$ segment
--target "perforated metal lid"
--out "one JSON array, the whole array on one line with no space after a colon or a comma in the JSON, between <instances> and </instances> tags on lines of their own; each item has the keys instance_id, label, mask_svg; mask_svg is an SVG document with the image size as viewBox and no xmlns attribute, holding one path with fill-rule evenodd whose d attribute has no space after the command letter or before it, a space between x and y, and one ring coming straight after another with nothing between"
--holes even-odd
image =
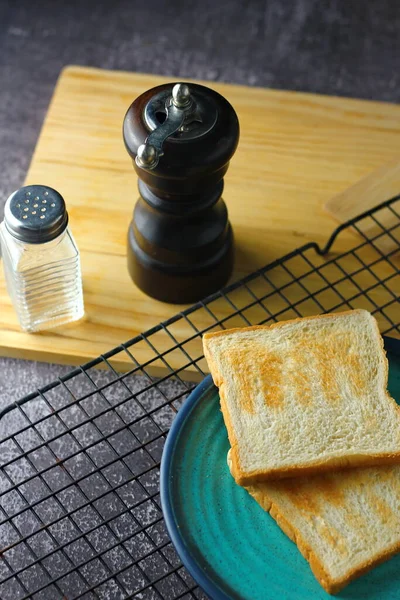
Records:
<instances>
[{"instance_id":1,"label":"perforated metal lid","mask_svg":"<svg viewBox=\"0 0 400 600\"><path fill-rule=\"evenodd\" d=\"M21 188L12 194L8 199L5 206L5 224L11 235L20 240L28 243L39 244L53 240L64 231L68 223L68 215L63 197L57 191L50 187L41 185L29 185Z\"/></svg>"}]
</instances>

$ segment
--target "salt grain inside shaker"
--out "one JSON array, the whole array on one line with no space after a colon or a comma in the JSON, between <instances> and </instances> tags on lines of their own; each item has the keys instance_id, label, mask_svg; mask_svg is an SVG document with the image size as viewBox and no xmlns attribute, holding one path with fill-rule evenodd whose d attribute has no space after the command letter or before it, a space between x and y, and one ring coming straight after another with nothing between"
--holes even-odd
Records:
<instances>
[{"instance_id":1,"label":"salt grain inside shaker","mask_svg":"<svg viewBox=\"0 0 400 600\"><path fill-rule=\"evenodd\" d=\"M68 227L68 215L63 197L55 190L49 187L40 185L25 186L12 194L8 199L5 206L4 220L0 225L0 237L7 288L18 316L22 329L32 332L60 325L82 318L84 310L79 251Z\"/></svg>"}]
</instances>

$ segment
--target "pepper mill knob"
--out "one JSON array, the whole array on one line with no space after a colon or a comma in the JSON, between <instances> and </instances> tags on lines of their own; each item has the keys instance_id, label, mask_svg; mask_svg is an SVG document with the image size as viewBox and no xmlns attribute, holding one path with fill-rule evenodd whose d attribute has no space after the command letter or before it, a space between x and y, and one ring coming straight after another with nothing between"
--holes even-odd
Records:
<instances>
[{"instance_id":1,"label":"pepper mill knob","mask_svg":"<svg viewBox=\"0 0 400 600\"><path fill-rule=\"evenodd\" d=\"M128 109L123 124L124 142L138 176L139 198L135 206L128 234L128 269L133 280L139 288L154 298L173 303L194 302L220 289L228 280L233 268L233 237L226 206L221 197L224 177L239 140L239 124L235 111L225 98L213 90L197 84L170 83L149 90L137 98Z\"/></svg>"},{"instance_id":2,"label":"pepper mill knob","mask_svg":"<svg viewBox=\"0 0 400 600\"><path fill-rule=\"evenodd\" d=\"M138 149L136 159L137 165L145 169L150 169L155 167L158 162L158 154L156 149L153 145L149 144L142 144Z\"/></svg>"},{"instance_id":3,"label":"pepper mill knob","mask_svg":"<svg viewBox=\"0 0 400 600\"><path fill-rule=\"evenodd\" d=\"M191 101L190 90L188 85L183 83L178 83L173 86L172 92L172 101L175 106L179 108L184 108L188 106Z\"/></svg>"}]
</instances>

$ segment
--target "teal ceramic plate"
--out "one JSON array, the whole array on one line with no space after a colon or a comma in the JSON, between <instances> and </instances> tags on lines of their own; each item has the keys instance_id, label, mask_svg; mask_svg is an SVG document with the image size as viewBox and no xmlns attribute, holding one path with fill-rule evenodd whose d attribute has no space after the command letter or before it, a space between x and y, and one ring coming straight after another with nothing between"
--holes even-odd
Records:
<instances>
[{"instance_id":1,"label":"teal ceramic plate","mask_svg":"<svg viewBox=\"0 0 400 600\"><path fill-rule=\"evenodd\" d=\"M188 398L174 421L165 446L161 467L161 499L168 531L182 561L197 582L213 600L239 599L254 600L324 600L331 598L317 583L307 563L295 546L282 532L271 517L258 506L245 490L236 485L228 470L226 459L229 444L219 405L218 392L208 376ZM398 600L400 596L400 554L347 586L337 597L350 600ZM389 390L400 404L400 345L389 339L392 344L389 355Z\"/></svg>"}]
</instances>

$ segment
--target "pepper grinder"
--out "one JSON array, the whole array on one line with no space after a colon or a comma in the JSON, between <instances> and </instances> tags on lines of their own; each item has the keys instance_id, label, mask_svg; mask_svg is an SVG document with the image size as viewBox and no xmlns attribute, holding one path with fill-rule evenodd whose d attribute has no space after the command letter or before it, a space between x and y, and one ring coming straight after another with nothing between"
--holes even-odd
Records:
<instances>
[{"instance_id":1,"label":"pepper grinder","mask_svg":"<svg viewBox=\"0 0 400 600\"><path fill-rule=\"evenodd\" d=\"M172 303L194 302L220 289L229 279L233 266L233 236L225 203L221 197L223 190L223 178L238 144L239 125L236 113L227 100L217 92L199 84L169 83L149 90L138 97L127 111L123 125L124 142L138 176L139 198L135 206L128 234L128 269L133 280L140 289L156 299Z\"/></svg>"}]
</instances>

